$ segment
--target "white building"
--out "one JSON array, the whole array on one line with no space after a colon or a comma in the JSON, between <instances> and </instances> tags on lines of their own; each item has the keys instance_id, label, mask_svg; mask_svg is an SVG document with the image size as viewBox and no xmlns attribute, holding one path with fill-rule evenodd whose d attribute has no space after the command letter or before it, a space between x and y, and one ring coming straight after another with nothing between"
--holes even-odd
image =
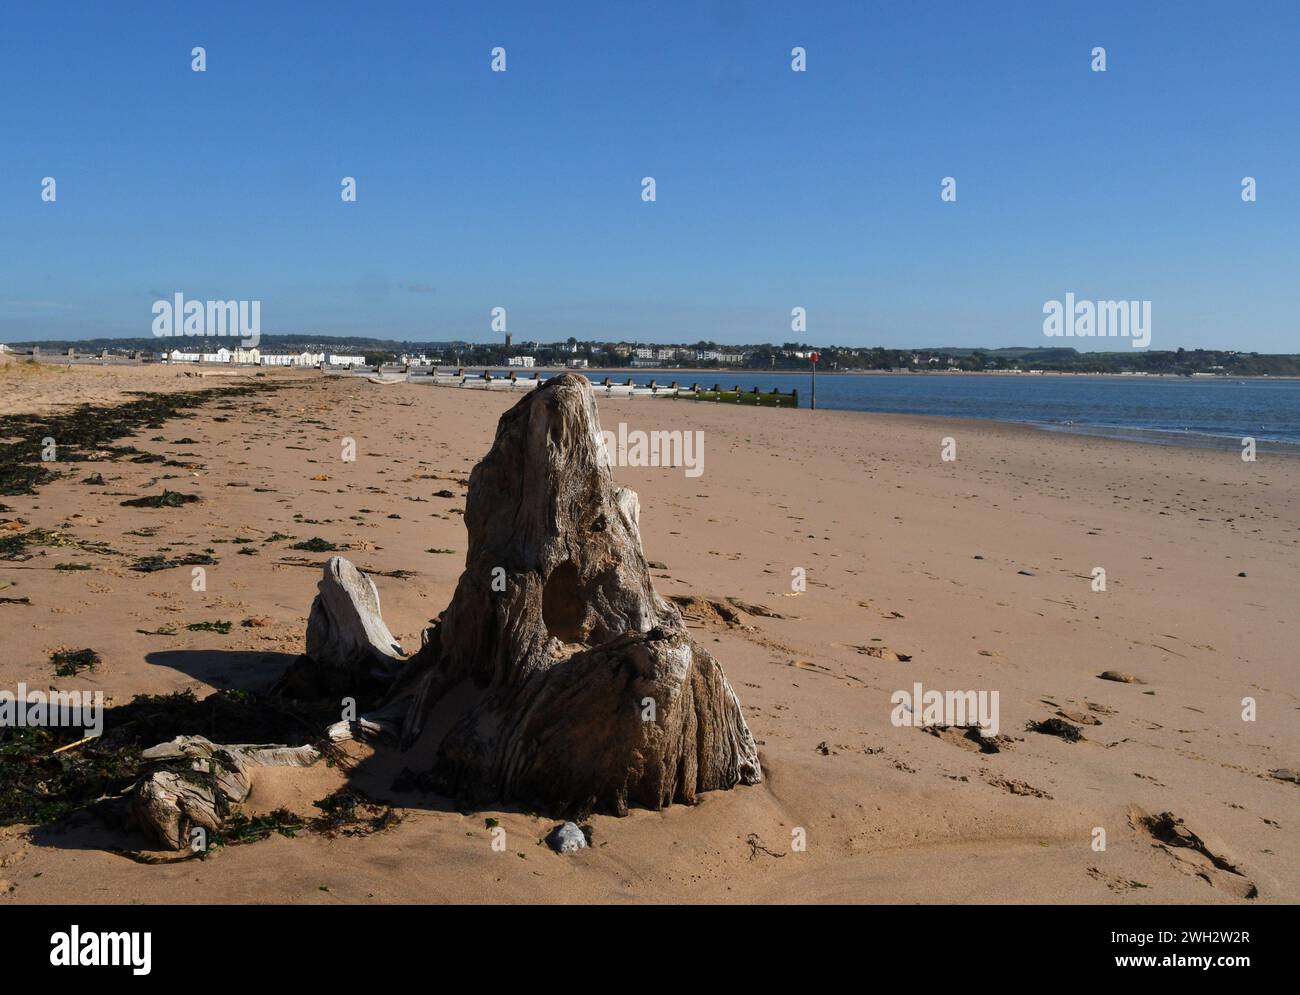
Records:
<instances>
[{"instance_id":1,"label":"white building","mask_svg":"<svg viewBox=\"0 0 1300 995\"><path fill-rule=\"evenodd\" d=\"M260 354L260 365L267 366L309 367L321 365L324 361L325 357L323 353L316 353L305 352L298 354Z\"/></svg>"},{"instance_id":2,"label":"white building","mask_svg":"<svg viewBox=\"0 0 1300 995\"><path fill-rule=\"evenodd\" d=\"M330 353L325 355L327 364L333 366L361 366L365 365L365 357L357 355L342 355Z\"/></svg>"},{"instance_id":3,"label":"white building","mask_svg":"<svg viewBox=\"0 0 1300 995\"><path fill-rule=\"evenodd\" d=\"M532 368L535 363L535 357L531 356L522 355L508 358L507 365L514 367Z\"/></svg>"},{"instance_id":4,"label":"white building","mask_svg":"<svg viewBox=\"0 0 1300 995\"><path fill-rule=\"evenodd\" d=\"M696 361L715 361L721 363L732 363L737 364L744 361L744 354L740 353L731 353L714 350L701 350L696 352Z\"/></svg>"}]
</instances>

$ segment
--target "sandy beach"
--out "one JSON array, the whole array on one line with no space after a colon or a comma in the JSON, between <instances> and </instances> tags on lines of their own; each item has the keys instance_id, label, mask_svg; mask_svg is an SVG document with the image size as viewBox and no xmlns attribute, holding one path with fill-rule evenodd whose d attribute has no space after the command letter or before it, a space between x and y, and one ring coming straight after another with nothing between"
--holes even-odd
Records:
<instances>
[{"instance_id":1,"label":"sandy beach","mask_svg":"<svg viewBox=\"0 0 1300 995\"><path fill-rule=\"evenodd\" d=\"M1300 460L1120 442L990 423L829 411L751 409L682 401L617 399L600 402L602 427L703 432L704 472L695 478L674 467L617 467L616 480L639 493L644 549L660 595L691 599L686 624L725 669L760 749L764 783L705 795L699 805L592 818L593 847L566 859L538 844L556 822L514 809L461 812L435 795L393 789L401 755L372 762L370 746L347 745L359 766L274 770L257 782L247 811L303 810L348 780L400 810L401 824L362 838L280 835L179 864L152 866L124 859L94 820L0 829L0 903L457 902L866 902L1293 903L1300 899L1300 786L1273 773L1300 768L1300 611ZM242 381L279 384L278 390L216 401L123 442L187 466L107 460L76 463L34 495L1 497L0 527L53 529L109 545L112 554L43 546L28 561L0 561L0 595L31 602L1 604L0 686L97 688L118 706L139 694L269 687L299 652L324 555L290 547L316 536L377 575L385 619L409 653L450 599L465 558L464 491L469 472L491 445L499 416L518 399L507 394L285 373L205 380L162 367L0 370L0 414L59 411L76 402L116 403L133 391L198 390ZM998 691L1003 749L991 754L961 734L894 724L892 694L923 688ZM188 568L133 572L136 557L207 551L217 560L195 593ZM104 662L73 680L54 677L52 651L93 646ZM125 508L120 502L166 488L202 498L181 508ZM1059 717L1083 729L1078 743L1025 727ZM1180 845L1151 828L1168 812L1200 845ZM229 619L230 633L187 631L185 625ZM508 849L493 850L486 819L505 827ZM355 439L356 461L341 459L343 439ZM1134 676L1132 684L1099 678L1105 670ZM945 438L955 442L956 460L941 459ZM1096 567L1105 570L1106 591L1093 590ZM75 560L90 571L54 570Z\"/></svg>"}]
</instances>

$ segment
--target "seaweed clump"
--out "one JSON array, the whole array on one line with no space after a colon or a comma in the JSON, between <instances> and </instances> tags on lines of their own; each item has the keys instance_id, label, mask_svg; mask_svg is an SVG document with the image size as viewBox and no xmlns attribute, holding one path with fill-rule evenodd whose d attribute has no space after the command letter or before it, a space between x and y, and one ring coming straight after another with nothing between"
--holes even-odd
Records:
<instances>
[{"instance_id":1,"label":"seaweed clump","mask_svg":"<svg viewBox=\"0 0 1300 995\"><path fill-rule=\"evenodd\" d=\"M1055 736L1072 743L1082 740L1083 736L1080 728L1062 719L1053 717L1040 721L1031 721L1026 724L1027 730Z\"/></svg>"},{"instance_id":2,"label":"seaweed clump","mask_svg":"<svg viewBox=\"0 0 1300 995\"><path fill-rule=\"evenodd\" d=\"M172 508L200 501L200 496L193 494L186 494L166 489L160 494L125 500L120 503L123 507L155 508Z\"/></svg>"},{"instance_id":3,"label":"seaweed clump","mask_svg":"<svg viewBox=\"0 0 1300 995\"><path fill-rule=\"evenodd\" d=\"M76 676L84 670L95 670L102 662L100 655L92 649L85 648L78 650L60 650L51 654L51 661L55 666L55 676L67 678Z\"/></svg>"}]
</instances>

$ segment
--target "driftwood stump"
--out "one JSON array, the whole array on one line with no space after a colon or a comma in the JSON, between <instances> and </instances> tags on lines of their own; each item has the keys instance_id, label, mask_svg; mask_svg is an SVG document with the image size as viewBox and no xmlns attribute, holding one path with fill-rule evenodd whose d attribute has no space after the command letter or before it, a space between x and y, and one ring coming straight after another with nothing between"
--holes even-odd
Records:
<instances>
[{"instance_id":1,"label":"driftwood stump","mask_svg":"<svg viewBox=\"0 0 1300 995\"><path fill-rule=\"evenodd\" d=\"M403 661L401 647L382 619L378 591L372 579L343 557L333 556L326 561L316 597L311 605L306 636L306 654L316 678L328 690L345 691L374 678L387 683L398 672Z\"/></svg>"},{"instance_id":2,"label":"driftwood stump","mask_svg":"<svg viewBox=\"0 0 1300 995\"><path fill-rule=\"evenodd\" d=\"M142 759L155 766L138 781L131 796L130 809L134 823L164 847L179 851L190 844L190 831L196 827L211 832L219 830L236 804L245 801L252 789L254 768L270 766L307 767L321 758L313 746L254 745L218 745L200 736L180 736L142 751Z\"/></svg>"},{"instance_id":3,"label":"driftwood stump","mask_svg":"<svg viewBox=\"0 0 1300 995\"><path fill-rule=\"evenodd\" d=\"M656 595L642 550L637 495L614 484L590 383L567 373L548 380L501 417L492 449L471 474L465 514L469 542L466 564L451 603L389 693L389 703L410 697L401 738L405 747L428 751L430 786L462 802L511 801L566 816L601 811L625 814L630 804L657 809L676 802L692 804L701 792L761 781L758 753L734 692L716 660L690 638L676 608Z\"/></svg>"}]
</instances>

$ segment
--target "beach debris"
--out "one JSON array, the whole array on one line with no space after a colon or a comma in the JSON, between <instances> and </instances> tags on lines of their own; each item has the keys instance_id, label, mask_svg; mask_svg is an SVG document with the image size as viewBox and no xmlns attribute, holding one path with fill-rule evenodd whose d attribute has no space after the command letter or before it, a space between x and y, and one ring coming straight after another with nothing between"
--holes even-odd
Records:
<instances>
[{"instance_id":1,"label":"beach debris","mask_svg":"<svg viewBox=\"0 0 1300 995\"><path fill-rule=\"evenodd\" d=\"M747 844L750 848L749 860L754 861L760 853L776 858L782 858L787 854L774 851L763 844L761 838L755 833L749 833L746 839Z\"/></svg>"},{"instance_id":2,"label":"beach debris","mask_svg":"<svg viewBox=\"0 0 1300 995\"><path fill-rule=\"evenodd\" d=\"M186 494L166 489L160 494L125 500L119 503L125 507L154 508L173 508L200 501L200 496L193 494Z\"/></svg>"},{"instance_id":3,"label":"beach debris","mask_svg":"<svg viewBox=\"0 0 1300 995\"><path fill-rule=\"evenodd\" d=\"M35 528L25 532L17 532L0 536L0 560L21 561L29 560L35 555L27 551L33 547L65 548L105 555L113 555L116 551L105 543L99 541L81 539L61 531L41 528Z\"/></svg>"},{"instance_id":4,"label":"beach debris","mask_svg":"<svg viewBox=\"0 0 1300 995\"><path fill-rule=\"evenodd\" d=\"M1258 888L1242 871L1217 840L1194 831L1186 825L1184 819L1168 811L1151 816L1136 806L1130 806L1128 815L1131 826L1150 837L1153 845L1174 857L1182 869L1202 879L1214 887L1228 892L1237 898L1252 899L1258 896Z\"/></svg>"},{"instance_id":5,"label":"beach debris","mask_svg":"<svg viewBox=\"0 0 1300 995\"><path fill-rule=\"evenodd\" d=\"M311 606L306 635L306 656L325 687L347 691L376 677L386 682L396 673L403 659L403 649L382 620L379 593L373 581L346 559L334 555L325 562L316 597Z\"/></svg>"},{"instance_id":6,"label":"beach debris","mask_svg":"<svg viewBox=\"0 0 1300 995\"><path fill-rule=\"evenodd\" d=\"M1026 724L1026 730L1056 736L1072 743L1080 741L1084 738L1079 728L1060 718L1054 717L1039 721L1031 721Z\"/></svg>"},{"instance_id":7,"label":"beach debris","mask_svg":"<svg viewBox=\"0 0 1300 995\"><path fill-rule=\"evenodd\" d=\"M530 392L501 417L491 450L472 472L465 511L469 553L452 601L389 691L389 703L409 702L402 733L403 746L414 746L432 712L446 731L428 757L431 787L465 804L500 799L570 819L598 810L624 815L632 804L657 809L676 803L692 804L702 792L762 781L757 749L736 696L716 659L691 639L677 610L654 591L642 551L637 496L615 484L601 438L592 385L583 377L562 373Z\"/></svg>"},{"instance_id":8,"label":"beach debris","mask_svg":"<svg viewBox=\"0 0 1300 995\"><path fill-rule=\"evenodd\" d=\"M193 623L186 625L187 631L200 632L212 632L224 635L229 634L232 628L232 622L225 620L219 620L215 621L204 621Z\"/></svg>"},{"instance_id":9,"label":"beach debris","mask_svg":"<svg viewBox=\"0 0 1300 995\"><path fill-rule=\"evenodd\" d=\"M887 646L854 645L850 646L860 654L879 659L894 662L908 662L912 660L912 655L894 651Z\"/></svg>"},{"instance_id":10,"label":"beach debris","mask_svg":"<svg viewBox=\"0 0 1300 995\"><path fill-rule=\"evenodd\" d=\"M652 569L666 570L669 569L666 564L661 561L653 560L647 560L647 566Z\"/></svg>"},{"instance_id":11,"label":"beach debris","mask_svg":"<svg viewBox=\"0 0 1300 995\"><path fill-rule=\"evenodd\" d=\"M0 597L0 605L7 604L31 606L30 598L26 596L20 597Z\"/></svg>"},{"instance_id":12,"label":"beach debris","mask_svg":"<svg viewBox=\"0 0 1300 995\"><path fill-rule=\"evenodd\" d=\"M95 670L102 662L100 655L92 649L86 648L78 650L57 650L51 654L50 659L55 668L55 674L59 677L75 677L84 670L88 669Z\"/></svg>"},{"instance_id":13,"label":"beach debris","mask_svg":"<svg viewBox=\"0 0 1300 995\"><path fill-rule=\"evenodd\" d=\"M148 635L169 636L176 635L179 631L175 625L169 624L165 624L154 630L137 629L136 632L143 635Z\"/></svg>"},{"instance_id":14,"label":"beach debris","mask_svg":"<svg viewBox=\"0 0 1300 995\"><path fill-rule=\"evenodd\" d=\"M1111 670L1107 670L1098 675L1099 679L1116 682L1134 684L1143 684L1146 682L1132 675L1119 671Z\"/></svg>"},{"instance_id":15,"label":"beach debris","mask_svg":"<svg viewBox=\"0 0 1300 995\"><path fill-rule=\"evenodd\" d=\"M588 847L588 841L583 831L576 823L569 821L555 827L547 837L546 842L557 854L571 854Z\"/></svg>"},{"instance_id":16,"label":"beach debris","mask_svg":"<svg viewBox=\"0 0 1300 995\"><path fill-rule=\"evenodd\" d=\"M336 550L337 546L332 542L316 537L312 538L292 544L289 548L313 552L327 552Z\"/></svg>"},{"instance_id":17,"label":"beach debris","mask_svg":"<svg viewBox=\"0 0 1300 995\"><path fill-rule=\"evenodd\" d=\"M267 384L221 388L214 390L149 394L121 404L102 406L83 404L69 410L48 414L16 414L0 416L0 438L15 440L0 447L0 495L35 494L39 486L61 476L43 460L42 439L58 439L60 462L119 459L142 455L136 447L110 447L110 441L129 435L141 427L160 425L166 418L191 417L187 411L216 399L246 396L262 390L279 390L279 385Z\"/></svg>"},{"instance_id":18,"label":"beach debris","mask_svg":"<svg viewBox=\"0 0 1300 995\"><path fill-rule=\"evenodd\" d=\"M137 695L130 703L105 710L103 736L78 740L78 728L16 728L0 726L0 824L46 825L94 804L130 811L136 786L156 768L142 754L143 748L175 736L185 742L184 730L202 729L213 739L249 745L214 748L237 753L251 775L260 765L307 765L332 749L319 730L338 710L337 701L292 701L246 691L218 691L200 700L189 690L169 695ZM200 773L182 769L183 776L206 780ZM122 854L151 864L158 861L131 853ZM143 750L154 757L175 751ZM210 833L210 846L217 841Z\"/></svg>"},{"instance_id":19,"label":"beach debris","mask_svg":"<svg viewBox=\"0 0 1300 995\"><path fill-rule=\"evenodd\" d=\"M1016 740L1007 735L985 736L981 727L977 725L957 726L936 725L920 726L923 732L964 749L989 754L999 753L1013 748Z\"/></svg>"},{"instance_id":20,"label":"beach debris","mask_svg":"<svg viewBox=\"0 0 1300 995\"><path fill-rule=\"evenodd\" d=\"M241 627L252 628L263 628L272 625L274 621L270 616L256 616L243 619L241 622Z\"/></svg>"},{"instance_id":21,"label":"beach debris","mask_svg":"<svg viewBox=\"0 0 1300 995\"><path fill-rule=\"evenodd\" d=\"M352 720L341 720L330 725L326 730L326 735L331 742L341 742L346 740L365 741L383 740L393 744L400 742L403 721L408 702L400 701L395 704L391 703L385 707L363 714Z\"/></svg>"},{"instance_id":22,"label":"beach debris","mask_svg":"<svg viewBox=\"0 0 1300 995\"><path fill-rule=\"evenodd\" d=\"M215 565L219 560L207 553L191 553L176 557L168 557L158 554L141 557L129 567L132 571L148 573L173 568L178 566Z\"/></svg>"},{"instance_id":23,"label":"beach debris","mask_svg":"<svg viewBox=\"0 0 1300 995\"><path fill-rule=\"evenodd\" d=\"M352 837L364 837L390 828L402 822L401 817L392 806L375 801L356 788L346 786L313 803L323 814L306 822L306 828L332 839L339 836Z\"/></svg>"},{"instance_id":24,"label":"beach debris","mask_svg":"<svg viewBox=\"0 0 1300 995\"><path fill-rule=\"evenodd\" d=\"M313 746L262 746L246 745L220 746L200 736L181 736L143 751L140 759L150 766L133 789L130 812L136 825L168 849L179 850L191 845L191 830L197 827L215 834L223 830L234 813L232 806L246 800L253 787L253 768L269 766L311 766L321 757ZM248 828L247 817L231 822L239 835ZM271 834L269 829L257 839Z\"/></svg>"},{"instance_id":25,"label":"beach debris","mask_svg":"<svg viewBox=\"0 0 1300 995\"><path fill-rule=\"evenodd\" d=\"M1271 772L1271 776L1276 779L1286 781L1293 783L1300 784L1300 771L1293 770L1288 768L1281 768Z\"/></svg>"},{"instance_id":26,"label":"beach debris","mask_svg":"<svg viewBox=\"0 0 1300 995\"><path fill-rule=\"evenodd\" d=\"M214 745L203 737L182 737L143 751L142 759L159 764L136 784L131 801L131 814L136 825L167 849L180 850L189 845L193 827L213 832L220 829L235 803L242 802L251 791L252 781L247 764L236 751Z\"/></svg>"}]
</instances>

